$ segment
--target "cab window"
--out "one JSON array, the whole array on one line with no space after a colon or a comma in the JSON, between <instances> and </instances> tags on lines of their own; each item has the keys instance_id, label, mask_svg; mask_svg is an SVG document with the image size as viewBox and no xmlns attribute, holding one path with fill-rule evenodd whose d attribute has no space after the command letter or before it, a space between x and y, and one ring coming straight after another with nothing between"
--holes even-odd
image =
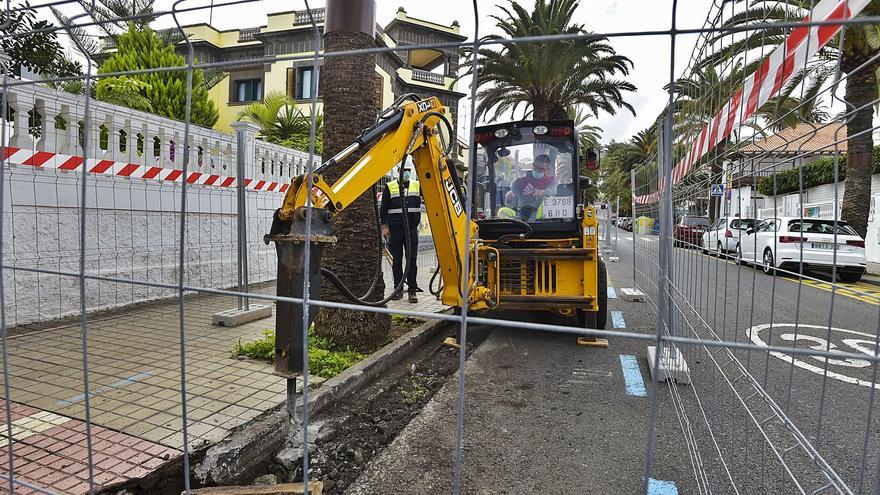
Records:
<instances>
[{"instance_id":1,"label":"cab window","mask_svg":"<svg viewBox=\"0 0 880 495\"><path fill-rule=\"evenodd\" d=\"M570 136L535 136L529 128L518 129L518 135L502 139L495 139L481 143L478 149L475 205L478 218L514 218L529 222L553 222L574 220L576 208L572 140Z\"/></svg>"}]
</instances>

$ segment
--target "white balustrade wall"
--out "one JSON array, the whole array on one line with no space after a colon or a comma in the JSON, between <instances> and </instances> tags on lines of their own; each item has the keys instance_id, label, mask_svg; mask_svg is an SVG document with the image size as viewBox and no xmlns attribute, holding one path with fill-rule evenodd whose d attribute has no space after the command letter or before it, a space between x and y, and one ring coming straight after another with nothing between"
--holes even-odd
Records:
<instances>
[{"instance_id":1,"label":"white balustrade wall","mask_svg":"<svg viewBox=\"0 0 880 495\"><path fill-rule=\"evenodd\" d=\"M150 282L157 287L101 280L86 280L86 303L89 311L114 308L177 294L170 286L178 284L183 177L175 181L125 177L116 173L127 164L182 170L185 152L190 152L189 172L227 177L236 175L236 135L190 125L189 148L183 147L184 123L90 99L86 154L79 145L79 122L84 121L86 98L37 85L11 86L4 125L7 160L3 170L3 262L6 273L6 319L9 326L42 322L78 313L80 305L79 277L40 273L27 270L51 270L78 274L80 259L80 224L83 179L86 188L85 271L91 275ZM237 195L235 187L206 186L197 182L186 186L184 262L184 285L192 287L229 288L237 285ZM272 213L281 203L280 185L289 183L291 177L305 172L309 154L252 139L256 146L245 160L247 178L253 179L246 194L249 271L251 284L275 278L275 246L263 244L262 237L270 228ZM84 180L82 167L65 171L53 166L33 166L49 154L85 157L90 170L95 159L116 162L106 173L88 173ZM277 184L274 191L254 189L261 182ZM38 159L29 162L20 158L34 155Z\"/></svg>"}]
</instances>

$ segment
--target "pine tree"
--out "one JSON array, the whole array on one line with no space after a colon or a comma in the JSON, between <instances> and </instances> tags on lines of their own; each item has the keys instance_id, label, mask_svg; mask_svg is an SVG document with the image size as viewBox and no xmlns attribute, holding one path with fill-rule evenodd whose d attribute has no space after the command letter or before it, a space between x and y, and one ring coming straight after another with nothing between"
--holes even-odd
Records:
<instances>
[{"instance_id":1,"label":"pine tree","mask_svg":"<svg viewBox=\"0 0 880 495\"><path fill-rule=\"evenodd\" d=\"M130 25L129 31L119 36L118 51L100 66L99 74L122 72L161 68L180 68L177 70L131 74L117 77L101 78L97 85L97 98L127 105L132 108L149 111L150 106L153 113L181 121L185 120L187 77L186 62L183 56L176 53L173 46L162 40L150 28L140 29ZM204 75L201 69L194 69L192 81L191 122L196 125L211 127L215 124L219 117L216 107L209 97L204 82ZM131 98L119 97L119 87L130 87L135 93ZM141 85L124 84L123 78L140 81ZM145 101L150 105L139 104Z\"/></svg>"}]
</instances>

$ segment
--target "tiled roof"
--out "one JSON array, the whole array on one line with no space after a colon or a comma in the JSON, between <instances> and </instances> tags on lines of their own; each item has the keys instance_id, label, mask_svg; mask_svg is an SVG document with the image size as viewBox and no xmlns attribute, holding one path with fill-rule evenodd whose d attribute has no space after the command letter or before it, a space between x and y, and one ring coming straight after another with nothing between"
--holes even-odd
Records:
<instances>
[{"instance_id":1,"label":"tiled roof","mask_svg":"<svg viewBox=\"0 0 880 495\"><path fill-rule=\"evenodd\" d=\"M842 152L847 152L847 133L846 124L841 122L834 122L823 124L815 124L803 123L791 128L787 128L773 135L742 147L738 152L746 154L790 155L795 154L833 154L837 151Z\"/></svg>"}]
</instances>

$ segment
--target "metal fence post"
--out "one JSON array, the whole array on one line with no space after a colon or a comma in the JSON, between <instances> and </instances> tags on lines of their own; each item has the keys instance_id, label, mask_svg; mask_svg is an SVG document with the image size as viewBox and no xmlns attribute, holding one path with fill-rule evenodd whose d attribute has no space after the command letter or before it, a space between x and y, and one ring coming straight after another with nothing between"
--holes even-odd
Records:
<instances>
[{"instance_id":1,"label":"metal fence post","mask_svg":"<svg viewBox=\"0 0 880 495\"><path fill-rule=\"evenodd\" d=\"M605 246L604 250L607 254L612 252L612 246L610 238L611 232L611 203L606 201L606 213L604 233L605 242Z\"/></svg>"},{"instance_id":2,"label":"metal fence post","mask_svg":"<svg viewBox=\"0 0 880 495\"><path fill-rule=\"evenodd\" d=\"M616 257L619 255L618 250L618 241L620 225L620 200L619 195L616 199L616 206L615 211L616 217L614 233L614 247L613 253Z\"/></svg>"},{"instance_id":3,"label":"metal fence post","mask_svg":"<svg viewBox=\"0 0 880 495\"><path fill-rule=\"evenodd\" d=\"M669 116L664 122L661 143L663 147L660 159L661 183L661 199L659 215L661 222L661 232L660 239L661 245L660 276L661 289L658 296L665 310L663 315L666 331L671 336L675 335L674 326L674 311L672 307L671 294L671 287L674 282L672 277L673 273L672 264L674 244L673 233L673 224L674 212L672 192L672 170L673 166L672 133L672 120Z\"/></svg>"},{"instance_id":4,"label":"metal fence post","mask_svg":"<svg viewBox=\"0 0 880 495\"><path fill-rule=\"evenodd\" d=\"M237 249L238 291L244 293L249 293L247 240L247 214L246 187L243 179L249 175L248 171L254 171L255 148L254 141L259 127L254 123L240 121L231 124L236 133L236 173L237 179L236 183L237 203ZM249 310L249 298L245 296L238 296L238 309Z\"/></svg>"},{"instance_id":5,"label":"metal fence post","mask_svg":"<svg viewBox=\"0 0 880 495\"><path fill-rule=\"evenodd\" d=\"M236 211L237 237L237 291L243 294L249 293L247 214L247 203L245 177L255 177L255 147L256 134L260 127L253 123L240 121L231 124L236 134L236 181L237 207ZM272 312L271 306L259 304L250 304L249 298L245 295L238 295L237 309L222 311L214 314L212 318L214 324L226 326L235 326L266 317L271 316Z\"/></svg>"},{"instance_id":6,"label":"metal fence post","mask_svg":"<svg viewBox=\"0 0 880 495\"><path fill-rule=\"evenodd\" d=\"M636 196L636 188L635 167L631 171L631 215L632 219L630 225L631 225L632 239L632 277L634 286L637 286L636 280L637 270L636 266L637 258L637 252L636 248L638 224L636 214L636 204L635 200Z\"/></svg>"}]
</instances>

